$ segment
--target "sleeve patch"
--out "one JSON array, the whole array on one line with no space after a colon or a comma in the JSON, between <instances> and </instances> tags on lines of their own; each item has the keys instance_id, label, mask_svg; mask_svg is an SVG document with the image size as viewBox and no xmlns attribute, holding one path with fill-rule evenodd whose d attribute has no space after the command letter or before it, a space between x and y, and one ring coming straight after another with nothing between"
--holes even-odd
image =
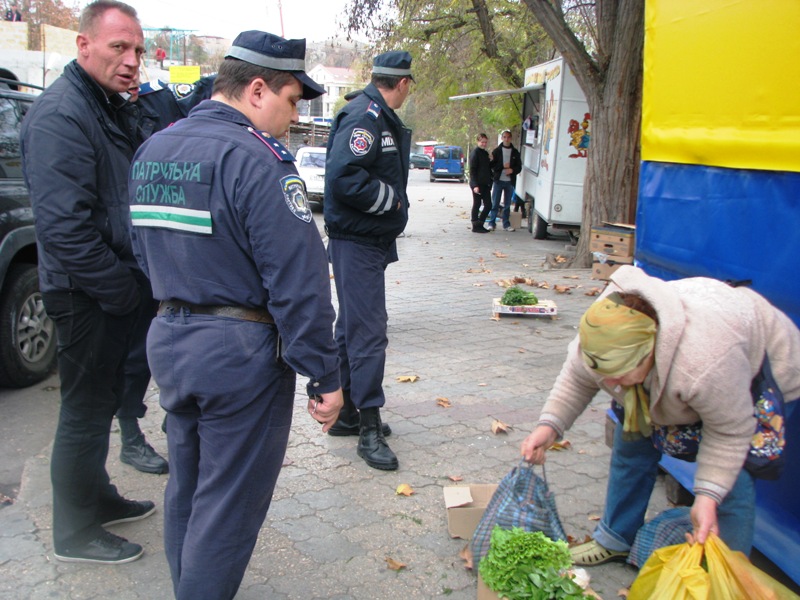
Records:
<instances>
[{"instance_id":1,"label":"sleeve patch","mask_svg":"<svg viewBox=\"0 0 800 600\"><path fill-rule=\"evenodd\" d=\"M374 137L373 134L366 130L361 128L356 128L352 131L349 144L352 152L355 156L365 156L370 150L374 141Z\"/></svg>"},{"instance_id":2,"label":"sleeve patch","mask_svg":"<svg viewBox=\"0 0 800 600\"><path fill-rule=\"evenodd\" d=\"M307 200L305 185L302 179L297 175L289 175L282 178L280 182L286 204L289 209L295 217L309 224L312 219L312 213Z\"/></svg>"}]
</instances>

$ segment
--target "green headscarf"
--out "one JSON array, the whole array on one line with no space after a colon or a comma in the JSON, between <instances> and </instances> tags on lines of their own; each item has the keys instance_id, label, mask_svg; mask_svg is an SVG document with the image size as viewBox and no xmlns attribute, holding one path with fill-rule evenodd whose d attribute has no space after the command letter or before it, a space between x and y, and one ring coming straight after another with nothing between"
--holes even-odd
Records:
<instances>
[{"instance_id":1,"label":"green headscarf","mask_svg":"<svg viewBox=\"0 0 800 600\"><path fill-rule=\"evenodd\" d=\"M634 370L654 350L657 325L653 319L642 313L626 306L618 293L612 293L607 297L592 304L580 320L579 333L580 343L583 359L590 368L600 374L612 378L619 377ZM641 383L627 388L624 400L625 416L623 424L623 433L649 436L652 430L649 409L649 396Z\"/></svg>"}]
</instances>

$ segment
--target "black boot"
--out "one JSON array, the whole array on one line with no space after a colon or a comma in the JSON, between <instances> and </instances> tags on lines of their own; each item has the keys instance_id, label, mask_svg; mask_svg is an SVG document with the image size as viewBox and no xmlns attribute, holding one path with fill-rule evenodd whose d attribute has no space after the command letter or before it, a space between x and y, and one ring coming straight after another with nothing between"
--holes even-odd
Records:
<instances>
[{"instance_id":1,"label":"black boot","mask_svg":"<svg viewBox=\"0 0 800 600\"><path fill-rule=\"evenodd\" d=\"M472 224L472 232L477 233L489 233L489 230L485 229L482 221L473 221Z\"/></svg>"},{"instance_id":2,"label":"black boot","mask_svg":"<svg viewBox=\"0 0 800 600\"><path fill-rule=\"evenodd\" d=\"M327 433L332 436L359 436L360 424L359 412L352 401L348 392L343 393L344 403L337 420ZM382 431L385 438L391 435L391 429L388 424L382 423Z\"/></svg>"},{"instance_id":3,"label":"black boot","mask_svg":"<svg viewBox=\"0 0 800 600\"><path fill-rule=\"evenodd\" d=\"M118 418L122 442L120 457L121 462L128 464L142 472L156 474L163 474L169 471L168 462L162 457L146 442L145 438L138 425L138 418Z\"/></svg>"},{"instance_id":4,"label":"black boot","mask_svg":"<svg viewBox=\"0 0 800 600\"><path fill-rule=\"evenodd\" d=\"M383 434L379 408L373 407L360 410L360 430L357 454L371 467L382 470L397 470L399 465L396 455L387 445Z\"/></svg>"}]
</instances>

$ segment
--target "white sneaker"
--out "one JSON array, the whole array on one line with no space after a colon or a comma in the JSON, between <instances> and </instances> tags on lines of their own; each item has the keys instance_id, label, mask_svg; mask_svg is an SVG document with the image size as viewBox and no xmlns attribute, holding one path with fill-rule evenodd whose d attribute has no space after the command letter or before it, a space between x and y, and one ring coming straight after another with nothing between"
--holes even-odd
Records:
<instances>
[{"instance_id":1,"label":"white sneaker","mask_svg":"<svg viewBox=\"0 0 800 600\"><path fill-rule=\"evenodd\" d=\"M515 230L516 229L510 226L508 227L504 227L504 230L507 232L514 232Z\"/></svg>"}]
</instances>

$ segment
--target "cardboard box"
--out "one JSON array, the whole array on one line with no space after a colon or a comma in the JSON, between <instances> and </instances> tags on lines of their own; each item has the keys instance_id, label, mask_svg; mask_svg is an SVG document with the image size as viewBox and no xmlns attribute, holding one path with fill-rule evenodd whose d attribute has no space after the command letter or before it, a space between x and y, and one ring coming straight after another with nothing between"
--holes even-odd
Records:
<instances>
[{"instance_id":1,"label":"cardboard box","mask_svg":"<svg viewBox=\"0 0 800 600\"><path fill-rule=\"evenodd\" d=\"M599 262L594 262L592 266L592 279L607 280L620 266L633 264L633 257L616 257L603 263Z\"/></svg>"},{"instance_id":2,"label":"cardboard box","mask_svg":"<svg viewBox=\"0 0 800 600\"><path fill-rule=\"evenodd\" d=\"M488 587L484 582L478 573L477 594L477 600L501 600L499 595Z\"/></svg>"},{"instance_id":3,"label":"cardboard box","mask_svg":"<svg viewBox=\"0 0 800 600\"><path fill-rule=\"evenodd\" d=\"M540 299L538 303L534 305L525 305L511 306L501 304L501 298L494 298L492 307L493 317L498 318L500 314L510 314L516 316L548 316L554 319L557 314L557 307L554 301Z\"/></svg>"},{"instance_id":4,"label":"cardboard box","mask_svg":"<svg viewBox=\"0 0 800 600\"><path fill-rule=\"evenodd\" d=\"M473 484L461 486L445 486L443 490L448 522L448 531L451 537L470 540L492 496L497 488L497 484Z\"/></svg>"},{"instance_id":5,"label":"cardboard box","mask_svg":"<svg viewBox=\"0 0 800 600\"><path fill-rule=\"evenodd\" d=\"M599 227L591 229L590 252L598 252L611 257L632 257L634 253L634 242L635 236L634 231L625 229L618 227Z\"/></svg>"},{"instance_id":6,"label":"cardboard box","mask_svg":"<svg viewBox=\"0 0 800 600\"><path fill-rule=\"evenodd\" d=\"M509 216L509 220L511 227L517 230L521 230L522 219L522 215L521 211L517 212L510 211Z\"/></svg>"}]
</instances>

